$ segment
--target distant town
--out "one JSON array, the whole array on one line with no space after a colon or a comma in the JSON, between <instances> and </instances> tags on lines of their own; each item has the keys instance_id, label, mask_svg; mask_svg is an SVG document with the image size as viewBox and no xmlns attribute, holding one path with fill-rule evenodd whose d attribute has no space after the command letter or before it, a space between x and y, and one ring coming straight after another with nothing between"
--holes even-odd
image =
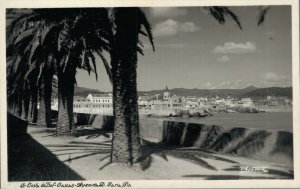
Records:
<instances>
[{"instance_id":1,"label":"distant town","mask_svg":"<svg viewBox=\"0 0 300 189\"><path fill-rule=\"evenodd\" d=\"M140 113L148 114L150 113L155 114L155 113L168 115L175 111L182 110L196 111L197 110L204 110L207 112L223 112L232 113L236 112L245 113L257 113L261 111L259 107L292 106L292 99L284 96L268 96L265 98L257 98L253 99L248 97L240 97L242 98L228 96L224 98L217 95L215 97L199 96L179 96L169 91L167 85L165 89L162 93L159 93L152 95L145 94L138 97L138 102ZM110 115L112 114L112 105L113 101L111 93L103 93L95 94L90 93L85 97L75 96L73 108L75 113L86 113ZM58 102L55 97L52 101L52 109L57 110L58 106Z\"/></svg>"}]
</instances>

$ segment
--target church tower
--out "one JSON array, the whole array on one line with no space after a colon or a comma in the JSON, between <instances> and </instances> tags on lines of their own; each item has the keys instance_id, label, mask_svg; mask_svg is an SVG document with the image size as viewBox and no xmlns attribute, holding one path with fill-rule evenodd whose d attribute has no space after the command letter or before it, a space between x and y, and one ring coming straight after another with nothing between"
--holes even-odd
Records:
<instances>
[{"instance_id":1,"label":"church tower","mask_svg":"<svg viewBox=\"0 0 300 189\"><path fill-rule=\"evenodd\" d=\"M163 94L163 99L165 100L169 100L170 98L170 93L167 86L166 87L166 88Z\"/></svg>"}]
</instances>

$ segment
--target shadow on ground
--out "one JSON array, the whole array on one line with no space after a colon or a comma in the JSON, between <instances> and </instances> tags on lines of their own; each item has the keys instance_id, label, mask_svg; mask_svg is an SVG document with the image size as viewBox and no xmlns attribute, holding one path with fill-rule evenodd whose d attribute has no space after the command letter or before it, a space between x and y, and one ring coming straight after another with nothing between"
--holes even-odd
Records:
<instances>
[{"instance_id":1,"label":"shadow on ground","mask_svg":"<svg viewBox=\"0 0 300 189\"><path fill-rule=\"evenodd\" d=\"M197 165L210 170L217 171L217 168L207 162L205 159L212 159L229 163L233 164L237 164L238 162L225 158L213 155L211 152L207 151L203 151L198 149L188 148L172 147L164 146L163 144L157 143L153 143L146 140L143 140L143 157L141 160L141 168L144 170L148 169L151 165L152 161L152 155L156 155L162 158L166 161L168 161L168 156L170 156L187 161L191 162Z\"/></svg>"},{"instance_id":2,"label":"shadow on ground","mask_svg":"<svg viewBox=\"0 0 300 189\"><path fill-rule=\"evenodd\" d=\"M110 134L111 132L112 131L107 131L103 129L94 128L90 127L84 127L86 128L78 129L77 129L76 133L76 137L80 137L85 136L87 140L88 139L95 138L103 136L106 138L110 138L109 132Z\"/></svg>"},{"instance_id":3,"label":"shadow on ground","mask_svg":"<svg viewBox=\"0 0 300 189\"><path fill-rule=\"evenodd\" d=\"M35 181L58 180L84 180L79 174L75 172L58 159L56 156L26 133L27 127L27 122L20 120L12 115L8 114L8 177L8 181Z\"/></svg>"},{"instance_id":4,"label":"shadow on ground","mask_svg":"<svg viewBox=\"0 0 300 189\"><path fill-rule=\"evenodd\" d=\"M140 164L143 171L151 167L152 161L152 156L154 155L158 156L162 158L166 161L168 161L168 157L170 156L187 161L191 162L206 169L216 171L217 173L218 169L213 165L209 164L206 160L211 159L231 164L230 168L223 169L223 171L228 171L229 175L218 175L220 174L212 175L204 175L200 174L190 175L182 175L182 177L187 178L199 178L207 180L227 180L250 179L294 179L294 174L293 170L288 170L287 172L279 170L273 169L268 169L268 173L265 176L231 175L230 174L231 171L239 172L241 168L240 163L227 158L220 157L209 151L201 150L193 148L171 147L164 146L162 143L153 143L143 139L143 157L140 161Z\"/></svg>"},{"instance_id":5,"label":"shadow on ground","mask_svg":"<svg viewBox=\"0 0 300 189\"><path fill-rule=\"evenodd\" d=\"M56 180L84 180L84 178L67 166L68 163L76 163L77 160L91 156L99 155L101 167L98 169L101 170L110 165L111 161L103 161L110 159L111 145L111 131L107 131L100 129L82 128L77 131L77 137L83 137L84 141L76 140L67 141L63 144L46 144L43 146L27 134L27 122L17 122L14 117L8 116L8 176L9 181ZM153 143L146 140L142 140L142 148L143 156L140 160L141 169L146 170L152 166L153 156L157 156L165 160L166 164L169 160L169 156L189 162L206 169L217 173L211 175L199 174L192 174L182 175L183 178L196 178L210 180L226 180L249 179L264 179L285 178L289 179L293 178L293 171L286 172L269 168L269 174L259 176L237 175L232 175L234 171L238 172L240 168L240 164L229 157L221 157L216 154L209 151L194 148L178 146L169 146L162 143ZM35 133L44 133L43 137L50 137L50 139L55 139L55 129L44 129L42 130L36 130ZM218 170L218 167L207 160L214 160L229 164L229 168ZM88 141L84 139L91 139L103 136L106 139L100 142ZM218 173L218 171L223 171L223 173ZM224 172L229 173L227 176Z\"/></svg>"}]
</instances>

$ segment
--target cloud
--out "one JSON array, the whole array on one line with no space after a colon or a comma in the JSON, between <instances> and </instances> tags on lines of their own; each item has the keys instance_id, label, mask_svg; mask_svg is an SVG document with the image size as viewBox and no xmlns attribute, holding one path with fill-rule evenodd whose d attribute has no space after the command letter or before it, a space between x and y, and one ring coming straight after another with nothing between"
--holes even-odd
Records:
<instances>
[{"instance_id":1,"label":"cloud","mask_svg":"<svg viewBox=\"0 0 300 189\"><path fill-rule=\"evenodd\" d=\"M224 55L220 57L217 59L219 62L229 62L230 61L230 57L226 55Z\"/></svg>"},{"instance_id":2,"label":"cloud","mask_svg":"<svg viewBox=\"0 0 300 189\"><path fill-rule=\"evenodd\" d=\"M225 42L223 46L218 46L214 48L213 52L219 54L234 54L247 53L251 53L256 51L256 46L254 42L249 42L249 41L245 43Z\"/></svg>"},{"instance_id":3,"label":"cloud","mask_svg":"<svg viewBox=\"0 0 300 189\"><path fill-rule=\"evenodd\" d=\"M215 85L214 87L210 82L207 82L205 85L206 88L209 89L216 89Z\"/></svg>"},{"instance_id":4,"label":"cloud","mask_svg":"<svg viewBox=\"0 0 300 189\"><path fill-rule=\"evenodd\" d=\"M266 72L260 76L261 79L259 83L260 86L266 86L264 87L275 86L291 86L292 84L291 78L288 78L288 77L284 75L280 75L272 72Z\"/></svg>"},{"instance_id":5,"label":"cloud","mask_svg":"<svg viewBox=\"0 0 300 189\"><path fill-rule=\"evenodd\" d=\"M208 81L205 85L207 86L205 87L211 87L211 83L209 82Z\"/></svg>"},{"instance_id":6,"label":"cloud","mask_svg":"<svg viewBox=\"0 0 300 189\"><path fill-rule=\"evenodd\" d=\"M228 81L224 81L219 84L222 86L227 86L232 84L232 82Z\"/></svg>"},{"instance_id":7,"label":"cloud","mask_svg":"<svg viewBox=\"0 0 300 189\"><path fill-rule=\"evenodd\" d=\"M266 73L261 76L264 80L268 81L272 81L274 82L286 80L287 78L286 76L275 74L277 73L270 72L268 72Z\"/></svg>"},{"instance_id":8,"label":"cloud","mask_svg":"<svg viewBox=\"0 0 300 189\"><path fill-rule=\"evenodd\" d=\"M154 8L150 8L150 12L153 17L158 17L167 18L174 17L183 16L187 14L187 10L183 8L173 7L152 7Z\"/></svg>"},{"instance_id":9,"label":"cloud","mask_svg":"<svg viewBox=\"0 0 300 189\"><path fill-rule=\"evenodd\" d=\"M180 25L180 30L184 32L191 33L195 32L199 30L200 30L200 26L199 28L195 23L191 22L185 22Z\"/></svg>"},{"instance_id":10,"label":"cloud","mask_svg":"<svg viewBox=\"0 0 300 189\"><path fill-rule=\"evenodd\" d=\"M183 22L183 23L176 21L172 19L168 19L155 25L154 29L153 30L153 35L157 37L160 36L173 36L179 33L192 33L200 30L200 26L199 28L195 23L191 22Z\"/></svg>"},{"instance_id":11,"label":"cloud","mask_svg":"<svg viewBox=\"0 0 300 189\"><path fill-rule=\"evenodd\" d=\"M237 80L227 81L223 81L218 84L217 85L218 88L221 89L239 89L244 88L251 85L249 85L250 83L239 79Z\"/></svg>"},{"instance_id":12,"label":"cloud","mask_svg":"<svg viewBox=\"0 0 300 189\"><path fill-rule=\"evenodd\" d=\"M246 86L247 87L253 86L253 84L251 83L247 83Z\"/></svg>"}]
</instances>

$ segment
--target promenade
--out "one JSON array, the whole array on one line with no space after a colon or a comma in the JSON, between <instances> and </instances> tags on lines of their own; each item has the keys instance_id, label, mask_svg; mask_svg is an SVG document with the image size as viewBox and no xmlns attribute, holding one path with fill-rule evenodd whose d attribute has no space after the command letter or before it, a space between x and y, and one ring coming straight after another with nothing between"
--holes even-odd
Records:
<instances>
[{"instance_id":1,"label":"promenade","mask_svg":"<svg viewBox=\"0 0 300 189\"><path fill-rule=\"evenodd\" d=\"M117 164L110 164L109 159L111 147L111 132L91 127L81 127L78 131L77 137L67 138L59 138L55 136L55 128L50 129L29 125L27 129L27 133L21 137L10 139L9 144L9 181L34 180L80 180L119 179L132 179L136 180L145 179L202 179L206 180L233 179L293 179L293 168L285 165L230 155L218 154L193 148L175 147L177 148L164 148L143 140L143 149L146 157L140 164L136 164L131 168ZM258 169L255 171L249 171L249 168Z\"/></svg>"}]
</instances>

